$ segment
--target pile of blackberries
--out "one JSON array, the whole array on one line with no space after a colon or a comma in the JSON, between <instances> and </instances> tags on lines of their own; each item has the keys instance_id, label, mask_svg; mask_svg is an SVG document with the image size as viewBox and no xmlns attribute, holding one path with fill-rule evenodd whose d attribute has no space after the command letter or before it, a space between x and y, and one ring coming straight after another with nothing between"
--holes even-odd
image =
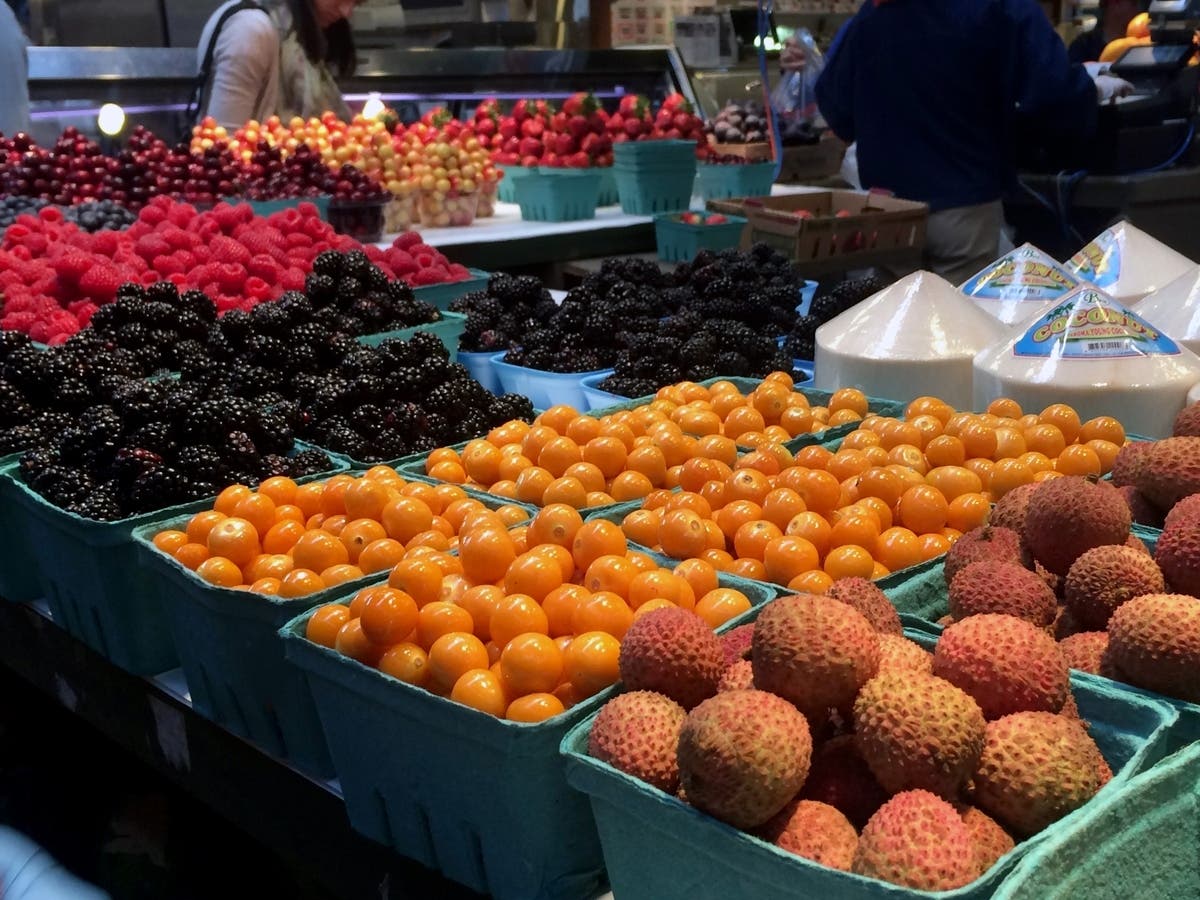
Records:
<instances>
[{"instance_id":1,"label":"pile of blackberries","mask_svg":"<svg viewBox=\"0 0 1200 900\"><path fill-rule=\"evenodd\" d=\"M138 362L140 374L149 375L159 371L176 371L187 361L202 356L209 331L216 319L217 313L213 301L201 291L191 290L181 294L174 282L163 281L147 286L129 282L119 288L115 300L97 310L90 320L89 329L77 333L72 339L89 336L103 338L107 344L130 352Z\"/></svg>"},{"instance_id":2,"label":"pile of blackberries","mask_svg":"<svg viewBox=\"0 0 1200 900\"><path fill-rule=\"evenodd\" d=\"M358 250L343 252L329 250L318 255L313 262L312 270L307 279L304 293L310 304L310 318L305 320L299 307L293 310L292 317L296 324L313 321L352 337L398 330L440 321L441 315L434 305L416 299L410 287L404 281L390 281L385 273L371 262L364 251Z\"/></svg>"},{"instance_id":3,"label":"pile of blackberries","mask_svg":"<svg viewBox=\"0 0 1200 900\"><path fill-rule=\"evenodd\" d=\"M525 335L549 322L557 311L557 306L539 278L528 276L515 276L499 273L491 276L485 290L466 294L454 300L449 307L451 311L468 315L464 333L460 339L460 349L467 352L500 352L519 345Z\"/></svg>"},{"instance_id":4,"label":"pile of blackberries","mask_svg":"<svg viewBox=\"0 0 1200 900\"><path fill-rule=\"evenodd\" d=\"M212 496L231 483L251 484L276 475L299 477L331 470L332 463L324 451L309 449L295 454L295 433L287 417L227 394L213 394L174 380L127 379L114 387L106 401L87 406L52 438L23 453L18 466L22 479L49 502L85 518L112 521Z\"/></svg>"}]
</instances>

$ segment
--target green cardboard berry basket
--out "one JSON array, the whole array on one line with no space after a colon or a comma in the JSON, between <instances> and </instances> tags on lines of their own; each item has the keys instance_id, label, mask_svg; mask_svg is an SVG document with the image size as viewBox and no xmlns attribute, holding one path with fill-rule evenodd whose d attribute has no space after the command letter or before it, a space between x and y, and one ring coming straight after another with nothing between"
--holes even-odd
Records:
<instances>
[{"instance_id":1,"label":"green cardboard berry basket","mask_svg":"<svg viewBox=\"0 0 1200 900\"><path fill-rule=\"evenodd\" d=\"M1200 897L1200 868L1197 864L1196 835L1200 820L1200 743L1195 743L1095 801L1089 816L1075 827L1062 829L1025 855L994 895L994 900L1114 900L1135 897L1139 900L1171 900Z\"/></svg>"},{"instance_id":2,"label":"green cardboard berry basket","mask_svg":"<svg viewBox=\"0 0 1200 900\"><path fill-rule=\"evenodd\" d=\"M421 286L412 288L414 297L418 300L430 303L444 313L448 312L450 304L456 299L468 293L486 289L490 273L483 270L470 268L468 277L464 280Z\"/></svg>"},{"instance_id":3,"label":"green cardboard berry basket","mask_svg":"<svg viewBox=\"0 0 1200 900\"><path fill-rule=\"evenodd\" d=\"M442 318L438 321L389 332L383 332L361 336L357 338L358 343L374 347L390 339L409 340L419 332L426 332L434 334L440 339L448 351L452 361L456 357L459 340L465 329L466 315L449 312L440 312Z\"/></svg>"},{"instance_id":4,"label":"green cardboard berry basket","mask_svg":"<svg viewBox=\"0 0 1200 900\"><path fill-rule=\"evenodd\" d=\"M255 200L245 199L240 201L248 204L254 212L255 216L265 218L277 212L297 208L303 203L312 203L316 208L321 220L328 221L328 212L331 199L331 195L322 195L314 197L304 197L269 200Z\"/></svg>"},{"instance_id":5,"label":"green cardboard berry basket","mask_svg":"<svg viewBox=\"0 0 1200 900\"><path fill-rule=\"evenodd\" d=\"M603 207L617 205L620 201L613 167L610 165L600 168L601 178L597 202L598 206Z\"/></svg>"},{"instance_id":6,"label":"green cardboard berry basket","mask_svg":"<svg viewBox=\"0 0 1200 900\"><path fill-rule=\"evenodd\" d=\"M13 462L0 471L9 486L22 521L26 524L32 551L30 562L40 569L40 580L55 623L123 669L139 675L154 675L178 666L178 656L164 609L152 592L149 572L140 565L133 530L157 520L185 516L212 507L213 497L108 523L86 519L51 504L22 482ZM349 462L331 453L333 468L326 475L349 469ZM299 450L309 446L297 443Z\"/></svg>"},{"instance_id":7,"label":"green cardboard berry basket","mask_svg":"<svg viewBox=\"0 0 1200 900\"><path fill-rule=\"evenodd\" d=\"M514 182L517 203L520 207L522 219L526 221L560 222L585 220L594 218L598 202L601 174L598 169L571 169L539 167L535 172Z\"/></svg>"},{"instance_id":8,"label":"green cardboard berry basket","mask_svg":"<svg viewBox=\"0 0 1200 900\"><path fill-rule=\"evenodd\" d=\"M153 546L153 537L162 530L185 528L189 515L154 521L133 530L140 562L149 574L148 587L157 605L164 608L195 709L228 729L257 743L271 755L288 759L307 771L327 778L335 773L312 696L302 673L286 663L280 629L297 616L316 607L350 596L361 588L387 581L388 571L368 574L361 578L302 597L284 598L213 586ZM493 501L488 507L495 509L502 504Z\"/></svg>"},{"instance_id":9,"label":"green cardboard berry basket","mask_svg":"<svg viewBox=\"0 0 1200 900\"><path fill-rule=\"evenodd\" d=\"M307 676L329 744L353 829L471 888L503 900L574 900L596 895L603 879L604 859L587 801L567 785L558 749L568 730L597 710L620 686L611 687L544 723L527 724L498 719L396 679L304 638L309 611L282 628L288 660ZM720 583L746 592L754 604L766 603L773 595L768 590L732 579Z\"/></svg>"},{"instance_id":10,"label":"green cardboard berry basket","mask_svg":"<svg viewBox=\"0 0 1200 900\"><path fill-rule=\"evenodd\" d=\"M0 547L0 599L21 603L40 597L43 592L40 582L40 571L34 554L29 532L17 499L17 489L13 481L21 453L16 453L0 458L0 532L6 536Z\"/></svg>"},{"instance_id":11,"label":"green cardboard berry basket","mask_svg":"<svg viewBox=\"0 0 1200 900\"><path fill-rule=\"evenodd\" d=\"M516 203L516 182L536 170L531 168L519 165L503 164L496 167L504 174L498 184L498 190L497 197L499 201L509 203Z\"/></svg>"},{"instance_id":12,"label":"green cardboard berry basket","mask_svg":"<svg viewBox=\"0 0 1200 900\"><path fill-rule=\"evenodd\" d=\"M1081 713L1115 775L1095 799L1037 835L1020 843L979 879L957 890L931 894L828 868L785 851L708 816L677 799L589 756L587 748L594 715L574 727L563 740L562 750L567 762L567 781L590 798L614 895L622 900L657 900L686 894L690 900L725 900L730 897L753 897L757 900L807 900L816 896L830 900L911 900L933 896L947 900L981 900L992 896L1005 877L1024 856L1059 835L1087 826L1101 800L1113 797L1126 783L1160 759L1165 735L1175 718L1175 711L1160 702L1130 696L1088 676L1072 674L1072 689ZM934 639L912 630L908 636L928 646ZM757 607L734 622L745 623L757 615Z\"/></svg>"},{"instance_id":13,"label":"green cardboard berry basket","mask_svg":"<svg viewBox=\"0 0 1200 900\"><path fill-rule=\"evenodd\" d=\"M775 162L768 161L755 163L727 164L700 163L697 167L699 193L703 201L737 198L769 196L775 176Z\"/></svg>"},{"instance_id":14,"label":"green cardboard berry basket","mask_svg":"<svg viewBox=\"0 0 1200 900\"><path fill-rule=\"evenodd\" d=\"M616 180L620 205L623 212L629 215L651 216L657 214L686 210L690 205L695 177L694 159L691 168L684 167L662 171L638 171L622 167L619 163L613 167Z\"/></svg>"},{"instance_id":15,"label":"green cardboard berry basket","mask_svg":"<svg viewBox=\"0 0 1200 900\"><path fill-rule=\"evenodd\" d=\"M669 262L690 262L703 248L715 251L739 247L743 231L748 220L735 216L727 216L729 222L715 225L691 224L681 221L678 213L664 213L655 216L655 230L658 259Z\"/></svg>"}]
</instances>

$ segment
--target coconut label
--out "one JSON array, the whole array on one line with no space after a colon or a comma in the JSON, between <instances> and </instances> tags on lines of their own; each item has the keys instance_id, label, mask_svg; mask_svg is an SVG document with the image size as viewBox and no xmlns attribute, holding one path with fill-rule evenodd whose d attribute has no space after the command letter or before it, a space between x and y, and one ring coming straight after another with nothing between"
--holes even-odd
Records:
<instances>
[{"instance_id":1,"label":"coconut label","mask_svg":"<svg viewBox=\"0 0 1200 900\"><path fill-rule=\"evenodd\" d=\"M1081 287L1038 319L1013 346L1014 356L1094 359L1180 354L1179 346L1156 328L1104 293L1091 287Z\"/></svg>"},{"instance_id":2,"label":"coconut label","mask_svg":"<svg viewBox=\"0 0 1200 900\"><path fill-rule=\"evenodd\" d=\"M1113 229L1109 229L1099 235L1068 261L1067 267L1082 280L1103 288L1113 286L1120 279L1123 245L1123 241Z\"/></svg>"},{"instance_id":3,"label":"coconut label","mask_svg":"<svg viewBox=\"0 0 1200 900\"><path fill-rule=\"evenodd\" d=\"M966 282L961 288L962 292L976 299L1002 301L1051 301L1061 298L1078 286L1078 282L1054 260L1032 245L1027 244L1010 252Z\"/></svg>"}]
</instances>

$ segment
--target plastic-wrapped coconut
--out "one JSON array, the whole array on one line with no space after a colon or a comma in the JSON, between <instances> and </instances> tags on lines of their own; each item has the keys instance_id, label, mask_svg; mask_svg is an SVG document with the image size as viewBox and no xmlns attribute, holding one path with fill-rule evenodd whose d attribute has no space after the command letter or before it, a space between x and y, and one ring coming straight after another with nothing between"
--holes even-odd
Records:
<instances>
[{"instance_id":1,"label":"plastic-wrapped coconut","mask_svg":"<svg viewBox=\"0 0 1200 900\"><path fill-rule=\"evenodd\" d=\"M1163 329L1164 333L1193 352L1200 353L1200 266L1195 266L1182 276L1144 298L1134 307L1139 315L1153 322Z\"/></svg>"},{"instance_id":2,"label":"plastic-wrapped coconut","mask_svg":"<svg viewBox=\"0 0 1200 900\"><path fill-rule=\"evenodd\" d=\"M1197 264L1130 223L1123 221L1101 233L1067 262L1066 268L1080 280L1097 286L1121 303L1132 304L1181 276Z\"/></svg>"},{"instance_id":3,"label":"plastic-wrapped coconut","mask_svg":"<svg viewBox=\"0 0 1200 900\"><path fill-rule=\"evenodd\" d=\"M1023 323L1044 312L1059 301L1079 284L1078 280L1067 271L1065 267L1036 247L1027 243L1007 253L965 282L960 289L982 309L1006 325Z\"/></svg>"},{"instance_id":4,"label":"plastic-wrapped coconut","mask_svg":"<svg viewBox=\"0 0 1200 900\"><path fill-rule=\"evenodd\" d=\"M974 408L981 409L998 396L1011 397L1028 410L1037 411L1057 402L1073 406L1083 421L1101 415L1116 416L1129 432L1156 437L1170 436L1175 415L1185 404L1188 392L1200 379L1200 358L1101 290L1084 284L1028 326L1024 332L1002 341L980 353L974 363Z\"/></svg>"},{"instance_id":5,"label":"plastic-wrapped coconut","mask_svg":"<svg viewBox=\"0 0 1200 900\"><path fill-rule=\"evenodd\" d=\"M906 401L921 395L934 395L959 408L966 408L971 402L972 360L977 353L1011 331L981 310L950 283L931 272L914 272L819 327L816 334L815 386L827 390L855 386L872 395Z\"/></svg>"}]
</instances>

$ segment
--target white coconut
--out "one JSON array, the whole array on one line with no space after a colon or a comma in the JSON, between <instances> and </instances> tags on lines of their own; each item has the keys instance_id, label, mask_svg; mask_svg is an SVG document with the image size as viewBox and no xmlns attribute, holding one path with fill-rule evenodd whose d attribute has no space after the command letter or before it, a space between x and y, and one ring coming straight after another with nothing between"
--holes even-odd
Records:
<instances>
[{"instance_id":1,"label":"white coconut","mask_svg":"<svg viewBox=\"0 0 1200 900\"><path fill-rule=\"evenodd\" d=\"M1027 243L1007 253L965 282L959 289L982 309L1006 325L1016 325L1044 312L1058 302L1079 284L1078 280L1053 258L1036 247Z\"/></svg>"},{"instance_id":2,"label":"white coconut","mask_svg":"<svg viewBox=\"0 0 1200 900\"><path fill-rule=\"evenodd\" d=\"M1186 404L1188 391L1200 381L1200 357L1173 341L1159 329L1099 289L1084 284L1022 331L979 353L974 363L974 407L981 410L998 397L1012 397L1026 410L1034 413L1054 403L1069 403L1084 420L1103 415L1119 418L1127 432L1157 437L1170 435L1175 414Z\"/></svg>"},{"instance_id":3,"label":"white coconut","mask_svg":"<svg viewBox=\"0 0 1200 900\"><path fill-rule=\"evenodd\" d=\"M816 333L815 381L818 388L832 391L840 387L857 387L869 395L907 401L922 395L934 395L959 408L967 408L971 399L972 362L976 354L1011 330L982 311L951 284L933 273L921 271L909 275L819 327Z\"/></svg>"},{"instance_id":4,"label":"white coconut","mask_svg":"<svg viewBox=\"0 0 1200 900\"><path fill-rule=\"evenodd\" d=\"M1119 302L1129 305L1163 287L1195 266L1194 262L1130 223L1122 221L1098 235L1066 263L1067 269L1079 279L1102 289Z\"/></svg>"}]
</instances>

